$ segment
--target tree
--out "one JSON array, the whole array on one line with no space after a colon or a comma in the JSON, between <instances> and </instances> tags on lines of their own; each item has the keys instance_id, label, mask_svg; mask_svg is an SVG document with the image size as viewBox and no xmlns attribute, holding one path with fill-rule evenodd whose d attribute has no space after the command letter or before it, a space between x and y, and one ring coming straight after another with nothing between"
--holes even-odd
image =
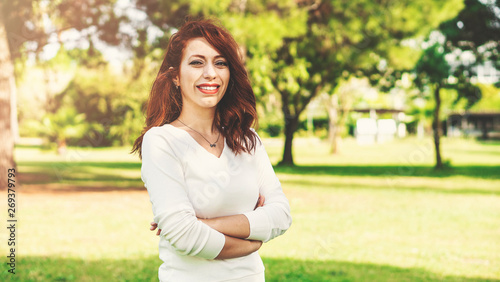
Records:
<instances>
[{"instance_id":1,"label":"tree","mask_svg":"<svg viewBox=\"0 0 500 282\"><path fill-rule=\"evenodd\" d=\"M12 61L11 61L6 29L5 30L4 17L4 3L0 1L0 133L1 131L0 144L0 189L6 189L8 186L8 180L7 175L8 169L15 168L14 158L13 155L14 141L11 126L11 96L13 83L12 83L14 74Z\"/></svg>"},{"instance_id":2,"label":"tree","mask_svg":"<svg viewBox=\"0 0 500 282\"><path fill-rule=\"evenodd\" d=\"M443 166L440 147L440 137L442 133L440 116L441 104L441 99L440 92L442 88L446 87L448 78L450 71L450 67L445 58L445 54L444 49L441 45L436 43L426 49L416 66L416 71L418 74L417 84L422 88L426 86L430 87L432 92L435 103L433 114L433 119L432 123L434 144L435 150L436 163L435 167L442 170Z\"/></svg>"},{"instance_id":3,"label":"tree","mask_svg":"<svg viewBox=\"0 0 500 282\"><path fill-rule=\"evenodd\" d=\"M273 84L282 97L282 105L285 121L285 145L282 164L293 165L292 147L293 135L297 128L299 116L310 101L324 88L335 89L338 82L351 75L360 76L369 76L371 80L380 81L385 79L382 73L390 72L394 61L393 54L404 47L399 44L404 40L422 34L435 27L441 22L456 14L459 1L405 1L401 2L371 1L338 1L332 0L317 2L302 1L303 8L307 9L306 32L293 38L284 38L284 43L277 53L272 76Z\"/></svg>"},{"instance_id":4,"label":"tree","mask_svg":"<svg viewBox=\"0 0 500 282\"><path fill-rule=\"evenodd\" d=\"M466 0L464 9L454 18L441 24L438 31L444 38L443 43L436 42L425 50L416 67L417 77L417 85L422 89L425 85L433 89L433 97L435 104L433 114L433 121L432 126L436 160L435 169L444 169L440 148L441 124L440 114L441 100L440 92L444 87L457 90L457 102L462 99L467 100L467 109L482 98L480 88L473 84L471 79L475 74L474 67L486 61L494 61L496 69L500 68L499 60L500 48L500 18L497 11L500 7L496 0L484 3L477 0ZM463 52L467 52L475 58L471 61L464 61L460 56ZM452 56L454 63L453 69L445 57ZM450 82L449 77L454 77ZM458 53L458 56L453 56Z\"/></svg>"},{"instance_id":5,"label":"tree","mask_svg":"<svg viewBox=\"0 0 500 282\"><path fill-rule=\"evenodd\" d=\"M54 125L63 126L56 121L72 118L76 120L73 116L84 115L85 134L72 134L73 139L68 144L84 146L104 146L132 144L136 137L137 132L141 132L143 125L143 115L141 109L144 104L144 95L147 88L154 77L144 75L144 71L142 77L132 78L135 73L117 75L105 68L91 69L80 67L76 73L73 81L55 98L60 102L54 105L52 111L58 115L49 115L55 119ZM76 122L71 122L75 132L80 132ZM81 104L82 100L87 102ZM62 111L63 115L57 113Z\"/></svg>"},{"instance_id":6,"label":"tree","mask_svg":"<svg viewBox=\"0 0 500 282\"><path fill-rule=\"evenodd\" d=\"M94 46L99 42L117 46L130 46L132 38L129 34L122 32L120 28L124 23L130 23L129 18L115 6L116 0L88 0L72 1L68 0L56 1L7 0L0 0L1 9L2 29L6 31L2 33L7 43L5 47L10 52L10 56L2 48L2 55L6 54L6 58L11 66L15 60L23 60L27 53L33 53L40 64L48 68L49 64L45 64L45 59L39 56L47 44L59 44L59 46L70 43L86 51L85 56L81 56L81 52L71 52L79 63L84 64L90 67L102 64L102 60L97 57L99 53ZM73 43L63 39L63 35L67 30L80 35ZM90 58L86 62L82 58ZM88 48L84 46L86 41ZM7 62L2 59L2 63ZM2 110L2 114L7 112Z\"/></svg>"},{"instance_id":7,"label":"tree","mask_svg":"<svg viewBox=\"0 0 500 282\"><path fill-rule=\"evenodd\" d=\"M461 66L470 68L487 61L491 61L497 69L500 68L500 2L495 0L486 1L472 0L464 0L465 6L458 15L454 18L441 24L439 30L446 38L446 42L445 46L449 53L458 50L463 51L469 51L474 55L475 59L472 63L470 62Z\"/></svg>"}]
</instances>

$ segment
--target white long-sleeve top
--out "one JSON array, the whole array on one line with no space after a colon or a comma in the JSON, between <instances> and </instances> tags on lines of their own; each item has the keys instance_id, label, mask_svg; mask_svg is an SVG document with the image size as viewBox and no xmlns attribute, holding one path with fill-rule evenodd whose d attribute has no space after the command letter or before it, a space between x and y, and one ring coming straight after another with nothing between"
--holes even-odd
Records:
<instances>
[{"instance_id":1,"label":"white long-sleeve top","mask_svg":"<svg viewBox=\"0 0 500 282\"><path fill-rule=\"evenodd\" d=\"M245 214L250 224L250 239L266 242L284 233L291 224L290 207L263 146L259 139L255 152L235 154L225 145L219 158L207 151L184 130L168 124L158 127L154 127L147 131L143 138L141 175L150 196L155 221L161 230L159 246L160 257L163 262L159 269L159 281L263 281L264 266L258 252L242 257L223 260L214 260L225 245L225 236L196 218L210 218L240 214ZM265 205L254 210L260 193L265 197Z\"/></svg>"}]
</instances>

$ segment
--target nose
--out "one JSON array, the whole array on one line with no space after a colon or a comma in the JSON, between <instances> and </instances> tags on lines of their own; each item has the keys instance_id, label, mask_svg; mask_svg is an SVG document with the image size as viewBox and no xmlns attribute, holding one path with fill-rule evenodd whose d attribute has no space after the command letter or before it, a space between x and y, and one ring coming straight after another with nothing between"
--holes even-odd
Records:
<instances>
[{"instance_id":1,"label":"nose","mask_svg":"<svg viewBox=\"0 0 500 282\"><path fill-rule=\"evenodd\" d=\"M203 72L204 78L205 78L210 80L215 79L216 75L216 71L213 65L211 64L206 64L206 66L204 68L204 74Z\"/></svg>"}]
</instances>

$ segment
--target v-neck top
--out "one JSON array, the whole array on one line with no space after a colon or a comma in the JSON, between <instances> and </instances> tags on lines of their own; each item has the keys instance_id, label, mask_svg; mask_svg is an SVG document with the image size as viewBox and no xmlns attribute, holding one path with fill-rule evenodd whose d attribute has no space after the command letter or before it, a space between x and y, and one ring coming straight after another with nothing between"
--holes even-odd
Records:
<instances>
[{"instance_id":1,"label":"v-neck top","mask_svg":"<svg viewBox=\"0 0 500 282\"><path fill-rule=\"evenodd\" d=\"M207 153L212 155L217 158L221 158L225 151L227 146L226 141L225 137L223 142L224 144L224 146L220 156L218 156L218 157L213 154L209 152L200 144L186 131L182 129L176 127L170 124L167 124L163 126L171 127L184 133L188 135L189 135L191 143L195 142L194 143L193 147L199 147L207 152Z\"/></svg>"},{"instance_id":2,"label":"v-neck top","mask_svg":"<svg viewBox=\"0 0 500 282\"><path fill-rule=\"evenodd\" d=\"M235 154L226 144L219 158L206 150L187 132L168 124L159 127L154 127L147 131L143 138L141 176L150 197L155 221L161 230L159 246L160 258L164 261L159 270L160 281L261 281L264 266L258 252L242 257L223 260L214 260L225 245L225 236L196 218L210 218L240 214L245 215L250 222L250 235L248 239L266 242L284 233L291 224L290 206L259 138L255 152ZM265 205L254 210L260 193L265 197Z\"/></svg>"}]
</instances>

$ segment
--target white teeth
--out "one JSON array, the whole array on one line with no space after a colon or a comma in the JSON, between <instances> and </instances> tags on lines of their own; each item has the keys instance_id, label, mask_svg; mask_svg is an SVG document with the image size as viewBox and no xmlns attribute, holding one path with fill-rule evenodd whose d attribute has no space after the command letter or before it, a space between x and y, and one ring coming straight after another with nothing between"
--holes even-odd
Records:
<instances>
[{"instance_id":1,"label":"white teeth","mask_svg":"<svg viewBox=\"0 0 500 282\"><path fill-rule=\"evenodd\" d=\"M205 86L200 86L201 89L211 91L215 90L218 88L215 86L211 86L209 87Z\"/></svg>"}]
</instances>

